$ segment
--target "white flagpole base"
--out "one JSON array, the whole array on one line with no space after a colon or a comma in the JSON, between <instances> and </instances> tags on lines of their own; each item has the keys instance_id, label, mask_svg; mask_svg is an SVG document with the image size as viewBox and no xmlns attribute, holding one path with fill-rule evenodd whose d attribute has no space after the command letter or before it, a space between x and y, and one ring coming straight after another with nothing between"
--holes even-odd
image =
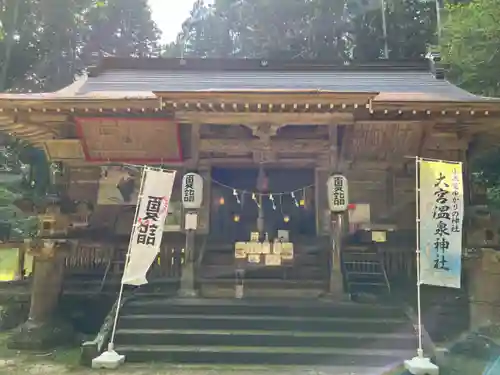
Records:
<instances>
[{"instance_id":1,"label":"white flagpole base","mask_svg":"<svg viewBox=\"0 0 500 375\"><path fill-rule=\"evenodd\" d=\"M409 371L413 375L439 375L439 367L431 362L429 358L421 357L417 356L409 360L404 361L404 365L405 369Z\"/></svg>"},{"instance_id":2,"label":"white flagpole base","mask_svg":"<svg viewBox=\"0 0 500 375\"><path fill-rule=\"evenodd\" d=\"M100 355L92 360L92 369L116 369L120 366L125 362L125 355L121 355L109 347L108 350L104 352Z\"/></svg>"}]
</instances>

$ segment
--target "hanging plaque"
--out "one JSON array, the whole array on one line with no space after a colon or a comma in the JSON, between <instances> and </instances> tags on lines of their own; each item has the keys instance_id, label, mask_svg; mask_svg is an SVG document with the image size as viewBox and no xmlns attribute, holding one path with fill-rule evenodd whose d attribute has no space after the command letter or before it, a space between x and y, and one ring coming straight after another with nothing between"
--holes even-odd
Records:
<instances>
[{"instance_id":1,"label":"hanging plaque","mask_svg":"<svg viewBox=\"0 0 500 375\"><path fill-rule=\"evenodd\" d=\"M329 207L331 211L336 212L345 212L348 208L348 182L346 177L340 174L336 174L329 177L327 181L328 199Z\"/></svg>"},{"instance_id":2,"label":"hanging plaque","mask_svg":"<svg viewBox=\"0 0 500 375\"><path fill-rule=\"evenodd\" d=\"M182 203L185 209L198 209L201 207L203 199L203 178L199 174L193 173L188 173L184 175L182 182Z\"/></svg>"}]
</instances>

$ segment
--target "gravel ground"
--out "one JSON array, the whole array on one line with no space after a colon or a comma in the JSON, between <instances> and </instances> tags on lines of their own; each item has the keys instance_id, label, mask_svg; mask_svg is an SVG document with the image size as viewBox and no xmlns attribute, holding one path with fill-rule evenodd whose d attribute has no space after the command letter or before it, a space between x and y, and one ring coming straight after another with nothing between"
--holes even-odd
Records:
<instances>
[{"instance_id":1,"label":"gravel ground","mask_svg":"<svg viewBox=\"0 0 500 375\"><path fill-rule=\"evenodd\" d=\"M155 364L138 366L132 365L126 365L115 371L94 370L75 367L58 363L26 361L11 359L0 360L0 374L19 375L63 375L67 374L76 375L92 375L115 373L119 372L120 375L196 375L266 375L270 374L277 375L384 375L388 374L400 375L399 371L395 373L384 373L378 370L374 372L358 371L354 369L320 368L321 369L282 367L255 367L198 366L186 366L164 365Z\"/></svg>"}]
</instances>

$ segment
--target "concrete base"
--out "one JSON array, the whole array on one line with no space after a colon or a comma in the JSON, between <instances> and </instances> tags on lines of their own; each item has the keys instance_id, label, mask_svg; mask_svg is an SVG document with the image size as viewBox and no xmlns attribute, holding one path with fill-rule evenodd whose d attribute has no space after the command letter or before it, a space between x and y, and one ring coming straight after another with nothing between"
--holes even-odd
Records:
<instances>
[{"instance_id":1,"label":"concrete base","mask_svg":"<svg viewBox=\"0 0 500 375\"><path fill-rule=\"evenodd\" d=\"M119 354L113 350L109 350L104 352L99 356L92 360L92 369L116 369L125 362L125 356Z\"/></svg>"},{"instance_id":2,"label":"concrete base","mask_svg":"<svg viewBox=\"0 0 500 375\"><path fill-rule=\"evenodd\" d=\"M406 360L404 363L405 368L413 375L439 375L439 367L432 363L429 358L421 357L416 356L410 360Z\"/></svg>"}]
</instances>

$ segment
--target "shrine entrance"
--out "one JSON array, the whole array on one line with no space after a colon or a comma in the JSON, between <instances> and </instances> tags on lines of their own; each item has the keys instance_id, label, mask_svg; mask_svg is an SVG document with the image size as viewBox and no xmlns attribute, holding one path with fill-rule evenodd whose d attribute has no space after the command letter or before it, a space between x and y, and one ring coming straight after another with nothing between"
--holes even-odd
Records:
<instances>
[{"instance_id":1,"label":"shrine entrance","mask_svg":"<svg viewBox=\"0 0 500 375\"><path fill-rule=\"evenodd\" d=\"M314 169L282 168L259 166L251 168L212 168L212 199L210 231L200 269L205 286L212 285L216 281L218 294L223 288L219 282L226 282L228 296L235 296L235 283L245 283L245 295L253 287L259 292L274 290L281 296L292 284L296 294L306 285L313 283L316 295L327 287L328 279L328 255L327 248L321 244L316 229L316 210L314 180Z\"/></svg>"},{"instance_id":2,"label":"shrine entrance","mask_svg":"<svg viewBox=\"0 0 500 375\"><path fill-rule=\"evenodd\" d=\"M277 238L279 233L291 241L299 243L316 236L316 229L314 189L314 169L281 169L260 167L262 168L249 168L229 169L215 168L212 172L212 191L211 230L210 237L215 241L223 243L232 243L240 241L249 241L252 233L258 233L259 241L269 240L273 241Z\"/></svg>"}]
</instances>

